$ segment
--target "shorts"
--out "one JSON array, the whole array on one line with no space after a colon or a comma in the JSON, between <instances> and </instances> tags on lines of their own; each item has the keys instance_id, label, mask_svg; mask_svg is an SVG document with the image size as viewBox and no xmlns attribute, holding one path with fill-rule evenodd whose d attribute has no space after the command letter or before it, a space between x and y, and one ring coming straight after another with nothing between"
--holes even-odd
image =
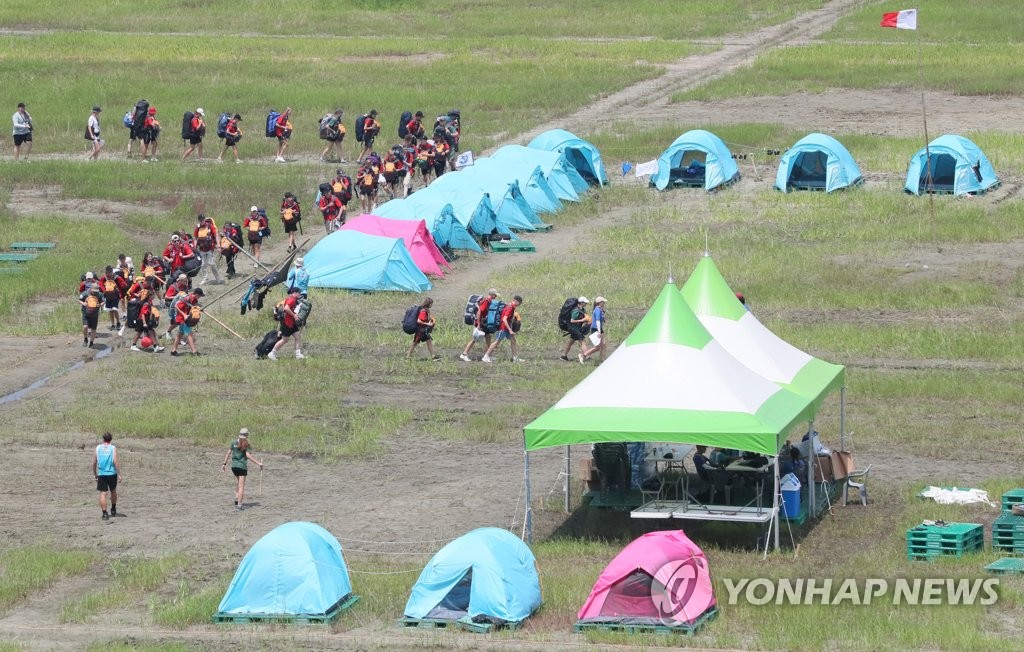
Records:
<instances>
[{"instance_id":1,"label":"shorts","mask_svg":"<svg viewBox=\"0 0 1024 652\"><path fill-rule=\"evenodd\" d=\"M280 135L276 136L280 144L290 139L292 133L290 130L284 132Z\"/></svg>"},{"instance_id":2,"label":"shorts","mask_svg":"<svg viewBox=\"0 0 1024 652\"><path fill-rule=\"evenodd\" d=\"M512 339L513 335L511 332L504 330L499 330L497 334L497 341L500 342L507 339Z\"/></svg>"},{"instance_id":3,"label":"shorts","mask_svg":"<svg viewBox=\"0 0 1024 652\"><path fill-rule=\"evenodd\" d=\"M418 328L414 336L414 342L418 343L423 342L432 341L431 328Z\"/></svg>"},{"instance_id":4,"label":"shorts","mask_svg":"<svg viewBox=\"0 0 1024 652\"><path fill-rule=\"evenodd\" d=\"M159 131L149 130L145 130L142 135L142 139L145 144L149 144L154 143L157 141L159 135Z\"/></svg>"},{"instance_id":5,"label":"shorts","mask_svg":"<svg viewBox=\"0 0 1024 652\"><path fill-rule=\"evenodd\" d=\"M21 146L24 142L32 142L32 136L31 132L26 134L14 134L13 136L14 146L17 147Z\"/></svg>"},{"instance_id":6,"label":"shorts","mask_svg":"<svg viewBox=\"0 0 1024 652\"><path fill-rule=\"evenodd\" d=\"M240 136L235 138L227 137L225 139L226 146L233 147L237 145L241 138Z\"/></svg>"},{"instance_id":7,"label":"shorts","mask_svg":"<svg viewBox=\"0 0 1024 652\"><path fill-rule=\"evenodd\" d=\"M281 323L280 332L283 337L288 337L298 332L302 328L298 326L294 326L290 327L282 321Z\"/></svg>"},{"instance_id":8,"label":"shorts","mask_svg":"<svg viewBox=\"0 0 1024 652\"><path fill-rule=\"evenodd\" d=\"M103 492L108 491L115 491L118 483L118 475L97 475L97 490Z\"/></svg>"},{"instance_id":9,"label":"shorts","mask_svg":"<svg viewBox=\"0 0 1024 652\"><path fill-rule=\"evenodd\" d=\"M188 139L190 145L198 145L202 143L203 139L203 137L199 136L193 136Z\"/></svg>"},{"instance_id":10,"label":"shorts","mask_svg":"<svg viewBox=\"0 0 1024 652\"><path fill-rule=\"evenodd\" d=\"M574 342L579 341L585 340L585 336L582 330L572 329L568 331L569 338Z\"/></svg>"},{"instance_id":11,"label":"shorts","mask_svg":"<svg viewBox=\"0 0 1024 652\"><path fill-rule=\"evenodd\" d=\"M372 149L373 144L375 140L376 135L370 135L364 134L363 143L364 147L368 149Z\"/></svg>"},{"instance_id":12,"label":"shorts","mask_svg":"<svg viewBox=\"0 0 1024 652\"><path fill-rule=\"evenodd\" d=\"M375 186L373 187L360 186L359 190L359 194L364 197L374 197L377 193L377 189Z\"/></svg>"},{"instance_id":13,"label":"shorts","mask_svg":"<svg viewBox=\"0 0 1024 652\"><path fill-rule=\"evenodd\" d=\"M92 312L87 311L83 318L83 324L85 325L90 329L95 330L97 327L99 315L99 309Z\"/></svg>"},{"instance_id":14,"label":"shorts","mask_svg":"<svg viewBox=\"0 0 1024 652\"><path fill-rule=\"evenodd\" d=\"M238 468L232 467L231 470L235 477L243 477L247 476L247 468Z\"/></svg>"},{"instance_id":15,"label":"shorts","mask_svg":"<svg viewBox=\"0 0 1024 652\"><path fill-rule=\"evenodd\" d=\"M193 333L195 328L194 326L190 326L182 322L179 326L180 332L183 338Z\"/></svg>"},{"instance_id":16,"label":"shorts","mask_svg":"<svg viewBox=\"0 0 1024 652\"><path fill-rule=\"evenodd\" d=\"M111 312L117 310L120 303L120 297L115 298L104 296L104 311Z\"/></svg>"},{"instance_id":17,"label":"shorts","mask_svg":"<svg viewBox=\"0 0 1024 652\"><path fill-rule=\"evenodd\" d=\"M299 220L293 220L289 221L284 221L284 231L286 234L298 231Z\"/></svg>"}]
</instances>

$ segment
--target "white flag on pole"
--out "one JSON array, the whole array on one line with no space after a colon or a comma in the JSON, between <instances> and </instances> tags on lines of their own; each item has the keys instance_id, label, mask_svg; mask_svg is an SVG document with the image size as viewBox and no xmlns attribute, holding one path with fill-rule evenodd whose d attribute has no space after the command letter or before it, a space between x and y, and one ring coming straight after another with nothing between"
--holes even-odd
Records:
<instances>
[{"instance_id":1,"label":"white flag on pole","mask_svg":"<svg viewBox=\"0 0 1024 652\"><path fill-rule=\"evenodd\" d=\"M457 170L474 165L474 157L472 151L467 151L458 155L455 161L455 167Z\"/></svg>"},{"instance_id":2,"label":"white flag on pole","mask_svg":"<svg viewBox=\"0 0 1024 652\"><path fill-rule=\"evenodd\" d=\"M635 170L635 174L637 178L658 173L658 160L652 160L644 163L637 163Z\"/></svg>"}]
</instances>

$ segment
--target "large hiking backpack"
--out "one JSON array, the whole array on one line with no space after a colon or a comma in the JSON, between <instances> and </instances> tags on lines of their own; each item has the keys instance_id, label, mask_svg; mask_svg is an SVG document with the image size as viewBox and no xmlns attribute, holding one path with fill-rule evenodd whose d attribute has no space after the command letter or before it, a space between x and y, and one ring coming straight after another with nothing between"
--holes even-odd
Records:
<instances>
[{"instance_id":1,"label":"large hiking backpack","mask_svg":"<svg viewBox=\"0 0 1024 652\"><path fill-rule=\"evenodd\" d=\"M357 117L354 130L355 134L356 141L362 143L363 143L365 122L368 116L367 114L362 114Z\"/></svg>"},{"instance_id":2,"label":"large hiking backpack","mask_svg":"<svg viewBox=\"0 0 1024 652\"><path fill-rule=\"evenodd\" d=\"M464 318L464 324L471 326L475 325L478 313L480 300L483 298L483 295L474 294L469 296L465 309Z\"/></svg>"},{"instance_id":3,"label":"large hiking backpack","mask_svg":"<svg viewBox=\"0 0 1024 652\"><path fill-rule=\"evenodd\" d=\"M485 333L492 334L498 331L501 326L501 314L507 304L495 299L490 302L487 312L483 320L483 329Z\"/></svg>"},{"instance_id":4,"label":"large hiking backpack","mask_svg":"<svg viewBox=\"0 0 1024 652\"><path fill-rule=\"evenodd\" d=\"M331 141L336 138L336 132L333 128L332 130L334 114L327 114L319 121L319 139Z\"/></svg>"},{"instance_id":5,"label":"large hiking backpack","mask_svg":"<svg viewBox=\"0 0 1024 652\"><path fill-rule=\"evenodd\" d=\"M141 136L144 126L145 121L148 115L148 111L150 106L147 100L141 98L135 105L132 116L132 131L137 137Z\"/></svg>"},{"instance_id":6,"label":"large hiking backpack","mask_svg":"<svg viewBox=\"0 0 1024 652\"><path fill-rule=\"evenodd\" d=\"M296 306L295 312L296 316L296 325L301 327L305 325L312 310L312 304L310 300L306 298L300 298Z\"/></svg>"},{"instance_id":7,"label":"large hiking backpack","mask_svg":"<svg viewBox=\"0 0 1024 652\"><path fill-rule=\"evenodd\" d=\"M132 329L137 329L139 322L139 316L143 302L137 298L133 298L127 302L126 319L127 328Z\"/></svg>"},{"instance_id":8,"label":"large hiking backpack","mask_svg":"<svg viewBox=\"0 0 1024 652\"><path fill-rule=\"evenodd\" d=\"M216 134L218 138L222 139L226 138L226 128L231 118L231 114L227 112L222 112L219 117L217 123Z\"/></svg>"},{"instance_id":9,"label":"large hiking backpack","mask_svg":"<svg viewBox=\"0 0 1024 652\"><path fill-rule=\"evenodd\" d=\"M401 115L398 127L398 137L402 140L408 133L408 124L413 120L413 114L409 111L404 111Z\"/></svg>"},{"instance_id":10,"label":"large hiking backpack","mask_svg":"<svg viewBox=\"0 0 1024 652\"><path fill-rule=\"evenodd\" d=\"M275 110L271 109L268 114L266 122L265 137L271 138L276 136L276 123L281 114Z\"/></svg>"},{"instance_id":11,"label":"large hiking backpack","mask_svg":"<svg viewBox=\"0 0 1024 652\"><path fill-rule=\"evenodd\" d=\"M274 347L281 338L279 331L275 329L276 330L269 331L263 338L254 348L255 357L258 359L264 359L272 351Z\"/></svg>"},{"instance_id":12,"label":"large hiking backpack","mask_svg":"<svg viewBox=\"0 0 1024 652\"><path fill-rule=\"evenodd\" d=\"M571 324L570 324L572 312L575 308L578 302L578 297L570 297L565 300L558 314L558 327L564 333L568 333L570 329Z\"/></svg>"},{"instance_id":13,"label":"large hiking backpack","mask_svg":"<svg viewBox=\"0 0 1024 652\"><path fill-rule=\"evenodd\" d=\"M405 313L402 322L403 331L407 334L413 334L416 332L418 325L418 317L421 306L419 305L413 305L408 308Z\"/></svg>"},{"instance_id":14,"label":"large hiking backpack","mask_svg":"<svg viewBox=\"0 0 1024 652\"><path fill-rule=\"evenodd\" d=\"M193 111L186 111L183 115L181 133L181 139L186 140L190 139L195 136L192 126L192 121L195 115Z\"/></svg>"}]
</instances>

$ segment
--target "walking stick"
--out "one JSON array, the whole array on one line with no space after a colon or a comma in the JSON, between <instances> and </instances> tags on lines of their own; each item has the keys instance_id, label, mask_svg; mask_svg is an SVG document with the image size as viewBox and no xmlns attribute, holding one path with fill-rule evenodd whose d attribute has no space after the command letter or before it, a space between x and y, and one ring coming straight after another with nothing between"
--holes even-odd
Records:
<instances>
[{"instance_id":1,"label":"walking stick","mask_svg":"<svg viewBox=\"0 0 1024 652\"><path fill-rule=\"evenodd\" d=\"M258 497L262 497L262 485L263 471L263 467L264 466L260 465L260 473L259 480L258 493Z\"/></svg>"},{"instance_id":2,"label":"walking stick","mask_svg":"<svg viewBox=\"0 0 1024 652\"><path fill-rule=\"evenodd\" d=\"M229 327L223 322L215 317L210 313L205 310L206 309L201 308L201 312L212 319L216 323L220 325L224 328L229 332L239 338L244 340L245 338L240 335Z\"/></svg>"}]
</instances>

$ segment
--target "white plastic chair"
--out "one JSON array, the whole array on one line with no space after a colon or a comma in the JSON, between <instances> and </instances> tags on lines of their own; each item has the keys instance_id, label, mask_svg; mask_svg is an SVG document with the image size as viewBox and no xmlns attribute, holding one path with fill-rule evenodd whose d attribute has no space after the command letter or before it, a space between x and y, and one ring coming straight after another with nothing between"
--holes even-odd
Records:
<instances>
[{"instance_id":1,"label":"white plastic chair","mask_svg":"<svg viewBox=\"0 0 1024 652\"><path fill-rule=\"evenodd\" d=\"M857 491L861 504L866 507L868 498L867 487L868 476L872 465L868 465L864 470L858 470L850 472L844 486L844 505L849 505L848 496L851 488Z\"/></svg>"}]
</instances>

